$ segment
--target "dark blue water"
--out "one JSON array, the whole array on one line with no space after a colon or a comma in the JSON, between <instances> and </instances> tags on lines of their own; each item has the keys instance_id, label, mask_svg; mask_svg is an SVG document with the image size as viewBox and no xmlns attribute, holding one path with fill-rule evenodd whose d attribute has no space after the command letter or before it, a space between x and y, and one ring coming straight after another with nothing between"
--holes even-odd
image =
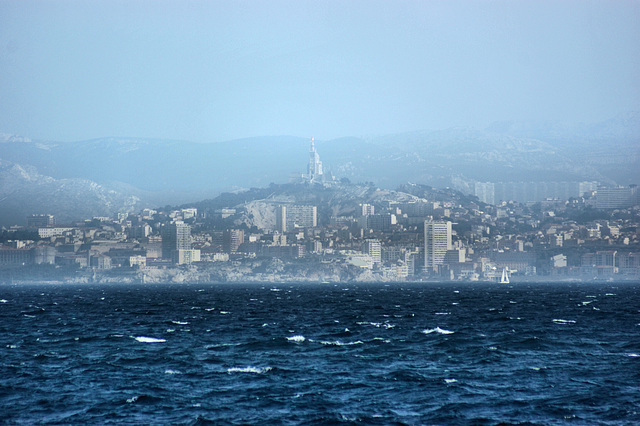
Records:
<instances>
[{"instance_id":1,"label":"dark blue water","mask_svg":"<svg viewBox=\"0 0 640 426\"><path fill-rule=\"evenodd\" d=\"M447 284L347 285L276 285L0 286L0 423L17 424L266 424L351 423L374 424L496 424L500 423L565 424L640 424L640 284L540 284L531 285Z\"/></svg>"}]
</instances>

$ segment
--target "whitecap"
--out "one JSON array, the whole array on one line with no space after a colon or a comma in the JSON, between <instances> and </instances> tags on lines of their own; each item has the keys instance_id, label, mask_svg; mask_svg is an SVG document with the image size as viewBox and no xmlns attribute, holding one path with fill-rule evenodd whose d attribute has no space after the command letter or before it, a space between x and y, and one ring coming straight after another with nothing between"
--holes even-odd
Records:
<instances>
[{"instance_id":1,"label":"whitecap","mask_svg":"<svg viewBox=\"0 0 640 426\"><path fill-rule=\"evenodd\" d=\"M459 303L457 302L453 302L452 305L459 305Z\"/></svg>"},{"instance_id":2,"label":"whitecap","mask_svg":"<svg viewBox=\"0 0 640 426\"><path fill-rule=\"evenodd\" d=\"M593 302L593 300L589 301L586 301L582 302L582 305L585 306Z\"/></svg>"},{"instance_id":3,"label":"whitecap","mask_svg":"<svg viewBox=\"0 0 640 426\"><path fill-rule=\"evenodd\" d=\"M183 374L180 371L176 370L166 369L164 373L167 374L172 375L179 374Z\"/></svg>"},{"instance_id":4,"label":"whitecap","mask_svg":"<svg viewBox=\"0 0 640 426\"><path fill-rule=\"evenodd\" d=\"M224 315L229 314L231 313L228 311L220 311L220 314Z\"/></svg>"},{"instance_id":5,"label":"whitecap","mask_svg":"<svg viewBox=\"0 0 640 426\"><path fill-rule=\"evenodd\" d=\"M396 327L396 325L387 323L373 322L357 322L358 325L369 325L373 326L377 328L381 328L390 329Z\"/></svg>"},{"instance_id":6,"label":"whitecap","mask_svg":"<svg viewBox=\"0 0 640 426\"><path fill-rule=\"evenodd\" d=\"M300 335L295 335L287 338L288 341L290 341L298 343L304 342L306 340L304 336Z\"/></svg>"},{"instance_id":7,"label":"whitecap","mask_svg":"<svg viewBox=\"0 0 640 426\"><path fill-rule=\"evenodd\" d=\"M173 321L172 319L171 323L179 325L188 325L189 323L190 322L178 321Z\"/></svg>"},{"instance_id":8,"label":"whitecap","mask_svg":"<svg viewBox=\"0 0 640 426\"><path fill-rule=\"evenodd\" d=\"M357 341L351 342L331 341L320 341L321 344L331 346L347 346L363 344L364 342L359 340Z\"/></svg>"},{"instance_id":9,"label":"whitecap","mask_svg":"<svg viewBox=\"0 0 640 426\"><path fill-rule=\"evenodd\" d=\"M448 312L436 312L435 315L449 315L452 313Z\"/></svg>"},{"instance_id":10,"label":"whitecap","mask_svg":"<svg viewBox=\"0 0 640 426\"><path fill-rule=\"evenodd\" d=\"M640 357L640 355L636 353L630 353L626 356L633 357Z\"/></svg>"},{"instance_id":11,"label":"whitecap","mask_svg":"<svg viewBox=\"0 0 640 426\"><path fill-rule=\"evenodd\" d=\"M206 309L204 310L209 312L214 310L217 308L204 308Z\"/></svg>"},{"instance_id":12,"label":"whitecap","mask_svg":"<svg viewBox=\"0 0 640 426\"><path fill-rule=\"evenodd\" d=\"M126 400L127 403L132 403L136 402L139 398L138 396L135 396Z\"/></svg>"},{"instance_id":13,"label":"whitecap","mask_svg":"<svg viewBox=\"0 0 640 426\"><path fill-rule=\"evenodd\" d=\"M18 348L17 347L17 345L16 345L10 344L12 345L7 345L7 348L14 349Z\"/></svg>"},{"instance_id":14,"label":"whitecap","mask_svg":"<svg viewBox=\"0 0 640 426\"><path fill-rule=\"evenodd\" d=\"M246 367L232 367L227 369L228 374L229 373L251 373L262 374L272 370L272 367L258 367L248 366Z\"/></svg>"},{"instance_id":15,"label":"whitecap","mask_svg":"<svg viewBox=\"0 0 640 426\"><path fill-rule=\"evenodd\" d=\"M457 382L457 380L455 379L444 379L445 383L449 384Z\"/></svg>"},{"instance_id":16,"label":"whitecap","mask_svg":"<svg viewBox=\"0 0 640 426\"><path fill-rule=\"evenodd\" d=\"M461 291L455 290L454 293L459 294L460 292Z\"/></svg>"},{"instance_id":17,"label":"whitecap","mask_svg":"<svg viewBox=\"0 0 640 426\"><path fill-rule=\"evenodd\" d=\"M167 329L166 331L167 333L171 333L175 332L175 329Z\"/></svg>"},{"instance_id":18,"label":"whitecap","mask_svg":"<svg viewBox=\"0 0 640 426\"><path fill-rule=\"evenodd\" d=\"M612 293L606 293L605 296L616 296L616 294Z\"/></svg>"},{"instance_id":19,"label":"whitecap","mask_svg":"<svg viewBox=\"0 0 640 426\"><path fill-rule=\"evenodd\" d=\"M577 322L574 320L557 319L553 319L553 322L557 324L572 324Z\"/></svg>"},{"instance_id":20,"label":"whitecap","mask_svg":"<svg viewBox=\"0 0 640 426\"><path fill-rule=\"evenodd\" d=\"M0 303L8 303L8 300L4 299L0 299Z\"/></svg>"},{"instance_id":21,"label":"whitecap","mask_svg":"<svg viewBox=\"0 0 640 426\"><path fill-rule=\"evenodd\" d=\"M437 327L433 329L426 329L422 331L425 334L437 333L440 334L452 334L455 332L444 329L439 328L441 327Z\"/></svg>"},{"instance_id":22,"label":"whitecap","mask_svg":"<svg viewBox=\"0 0 640 426\"><path fill-rule=\"evenodd\" d=\"M166 339L152 338L154 337L137 336L139 337L135 337L135 340L139 342L148 343L161 343L166 342Z\"/></svg>"}]
</instances>

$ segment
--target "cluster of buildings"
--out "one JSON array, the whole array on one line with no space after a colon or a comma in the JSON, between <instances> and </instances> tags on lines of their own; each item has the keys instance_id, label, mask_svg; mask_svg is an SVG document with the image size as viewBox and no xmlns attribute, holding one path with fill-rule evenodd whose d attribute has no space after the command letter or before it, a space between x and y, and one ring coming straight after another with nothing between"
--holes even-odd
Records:
<instances>
[{"instance_id":1,"label":"cluster of buildings","mask_svg":"<svg viewBox=\"0 0 640 426\"><path fill-rule=\"evenodd\" d=\"M159 210L145 209L135 214L120 214L116 217L97 217L62 225L50 214L28 216L25 224L3 229L0 250L0 271L10 272L1 275L29 279L29 272L45 271L47 276L66 280L127 281L341 281L468 280L497 281L508 272L512 281L545 280L640 279L640 210L635 186L625 190L592 188L579 196L547 198L537 202L507 201L488 203L449 189L439 190L414 184L403 191L384 191L371 186L340 183L326 175L312 142L307 173L300 182L274 186L274 196L237 205ZM251 212L259 200L261 221Z\"/></svg>"},{"instance_id":2,"label":"cluster of buildings","mask_svg":"<svg viewBox=\"0 0 640 426\"><path fill-rule=\"evenodd\" d=\"M549 199L569 200L573 198L588 197L587 205L599 209L613 209L628 208L638 204L638 198L640 194L636 185L611 187L603 186L596 182L591 181L573 182L552 182L541 181L537 182L473 182L473 194L478 197L479 201L490 204L495 204L504 201L516 201L522 203L543 201Z\"/></svg>"},{"instance_id":3,"label":"cluster of buildings","mask_svg":"<svg viewBox=\"0 0 640 426\"><path fill-rule=\"evenodd\" d=\"M581 201L550 200L532 205L510 202L494 206L477 202L437 201L416 197L410 200L393 201L398 192L385 198L374 203L357 203L349 214L323 216L317 211L331 211L330 205L281 204L276 201L271 202L272 221L262 229L243 221L244 206L237 206L209 211L192 208L167 211L145 210L137 214L122 214L115 218L97 217L66 225L56 225L52 215L34 215L27 218L27 225L13 227L2 232L4 236L19 235L21 239L6 239L0 247L0 268L15 272L49 265L62 273L86 277L107 276L116 281L123 277L148 281L170 279L172 270L190 270L192 280L238 281L255 279L332 281L355 280L498 280L506 269L513 280L542 280L640 279L640 210L638 206L614 211L594 210Z\"/></svg>"}]
</instances>

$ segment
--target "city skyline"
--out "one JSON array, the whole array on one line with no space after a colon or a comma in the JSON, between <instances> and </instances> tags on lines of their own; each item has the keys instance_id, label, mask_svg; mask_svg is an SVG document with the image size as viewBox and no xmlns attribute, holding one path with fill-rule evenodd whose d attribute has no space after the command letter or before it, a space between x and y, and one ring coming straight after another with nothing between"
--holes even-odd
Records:
<instances>
[{"instance_id":1,"label":"city skyline","mask_svg":"<svg viewBox=\"0 0 640 426\"><path fill-rule=\"evenodd\" d=\"M120 212L114 217L95 217L61 225L51 213L27 215L26 228L16 224L3 232L0 247L0 266L25 275L54 265L77 280L91 280L155 282L182 279L180 268L189 265L189 280L213 281L263 280L360 281L400 281L421 280L492 281L509 282L507 273L517 280L535 280L545 277L573 280L604 279L633 279L640 275L640 255L638 251L638 207L640 200L637 185L626 187L603 187L594 182L475 182L467 195L449 188L437 190L425 185L405 184L396 191L380 190L371 183L357 184L324 173L321 158L311 138L305 174L293 173L288 184L272 184L266 189L253 188L236 198L229 194L183 206Z\"/></svg>"}]
</instances>

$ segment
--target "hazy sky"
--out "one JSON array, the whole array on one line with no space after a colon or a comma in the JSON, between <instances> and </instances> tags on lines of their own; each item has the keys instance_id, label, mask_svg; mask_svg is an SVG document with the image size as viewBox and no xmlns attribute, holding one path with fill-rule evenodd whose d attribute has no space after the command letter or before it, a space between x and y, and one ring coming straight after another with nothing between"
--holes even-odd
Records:
<instances>
[{"instance_id":1,"label":"hazy sky","mask_svg":"<svg viewBox=\"0 0 640 426\"><path fill-rule=\"evenodd\" d=\"M205 142L260 135L291 135L322 138L368 135L455 126L482 126L496 120L551 120L590 121L608 118L632 110L640 110L640 1L611 0L599 1L429 1L425 0L249 1L101 1L58 1L0 0L0 132L53 140L76 140L107 136L174 138Z\"/></svg>"}]
</instances>

